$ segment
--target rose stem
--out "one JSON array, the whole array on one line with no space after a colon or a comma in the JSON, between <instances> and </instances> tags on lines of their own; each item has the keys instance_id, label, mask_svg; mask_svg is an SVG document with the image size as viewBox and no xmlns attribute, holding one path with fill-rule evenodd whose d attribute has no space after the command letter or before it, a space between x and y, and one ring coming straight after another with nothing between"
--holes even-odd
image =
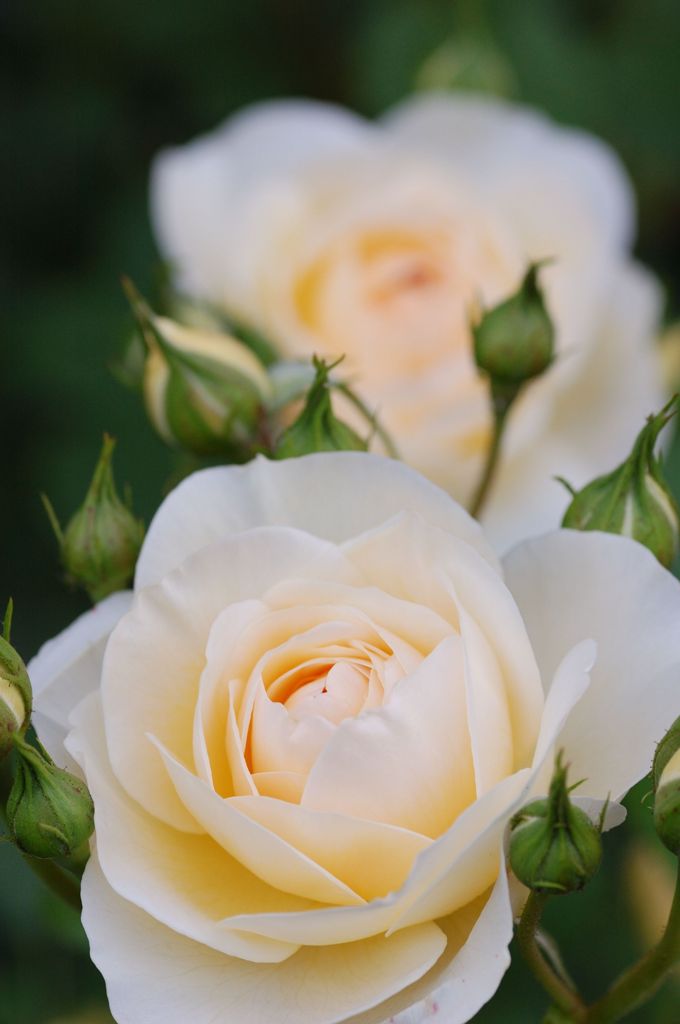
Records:
<instances>
[{"instance_id":1,"label":"rose stem","mask_svg":"<svg viewBox=\"0 0 680 1024\"><path fill-rule=\"evenodd\" d=\"M344 383L339 382L332 385L335 389L340 392L350 401L366 420L374 433L380 440L384 446L388 456L394 459L401 459L397 447L387 431L380 422L376 414L371 412L368 406L355 394L353 390Z\"/></svg>"},{"instance_id":2,"label":"rose stem","mask_svg":"<svg viewBox=\"0 0 680 1024\"><path fill-rule=\"evenodd\" d=\"M494 403L494 417L492 438L481 479L469 510L471 515L478 518L487 498L500 455L501 445L509 409L509 403L503 408Z\"/></svg>"},{"instance_id":3,"label":"rose stem","mask_svg":"<svg viewBox=\"0 0 680 1024\"><path fill-rule=\"evenodd\" d=\"M672 969L680 963L680 860L679 862L674 896L668 921L663 935L658 944L636 964L623 973L606 994L589 1009L585 1018L586 1024L610 1024L621 1019L641 1003L647 1001L659 987Z\"/></svg>"},{"instance_id":4,"label":"rose stem","mask_svg":"<svg viewBox=\"0 0 680 1024\"><path fill-rule=\"evenodd\" d=\"M584 1021L586 1008L579 996L557 975L542 954L536 941L536 934L544 908L549 897L546 893L531 892L528 898L517 929L517 941L522 954L526 962L539 982L551 997L553 1003L573 1021Z\"/></svg>"}]
</instances>

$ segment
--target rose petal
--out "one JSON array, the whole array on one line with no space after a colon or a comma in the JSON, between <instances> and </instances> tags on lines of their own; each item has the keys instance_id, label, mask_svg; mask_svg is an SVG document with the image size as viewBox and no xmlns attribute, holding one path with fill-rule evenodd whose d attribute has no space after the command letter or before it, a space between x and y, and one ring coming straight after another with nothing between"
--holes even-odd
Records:
<instances>
[{"instance_id":1,"label":"rose petal","mask_svg":"<svg viewBox=\"0 0 680 1024\"><path fill-rule=\"evenodd\" d=\"M335 156L356 149L371 131L363 120L340 108L298 101L259 104L242 115L230 118L221 128L186 147L163 150L153 162L151 180L151 213L166 259L181 272L181 286L192 293L223 303L235 310L259 298L257 267L259 255L276 226L296 215L299 187L289 176L303 166L305 161L322 155ZM251 200L253 184L258 186L257 201ZM241 255L237 261L228 257L236 251Z\"/></svg>"},{"instance_id":2,"label":"rose petal","mask_svg":"<svg viewBox=\"0 0 680 1024\"><path fill-rule=\"evenodd\" d=\"M92 958L107 980L107 992L112 1012L119 1024L164 1024L173 1017L199 1024L259 1024L270 1020L282 1024L337 1024L381 1002L423 976L441 956L447 940L434 923L415 927L387 939L381 936L361 943L303 949L280 965L257 965L216 953L173 932L115 894L106 881L94 855L88 865L83 882L83 922L89 938Z\"/></svg>"},{"instance_id":3,"label":"rose petal","mask_svg":"<svg viewBox=\"0 0 680 1024\"><path fill-rule=\"evenodd\" d=\"M229 932L218 924L222 917L256 909L294 911L313 908L315 904L284 894L260 881L208 837L177 832L145 813L127 795L116 781L107 760L100 696L95 693L81 703L73 716L73 728L68 739L69 750L82 766L95 803L97 853L106 879L118 894L176 932L227 954L259 962L276 963L296 952L297 945L264 939L260 944L249 940L245 933Z\"/></svg>"},{"instance_id":4,"label":"rose petal","mask_svg":"<svg viewBox=\"0 0 680 1024\"><path fill-rule=\"evenodd\" d=\"M559 739L572 766L573 777L586 779L579 791L584 796L617 798L648 772L656 743L680 711L680 630L680 583L665 570L643 546L625 538L593 532L560 531L520 545L506 559L506 577L526 622L544 678L549 678L551 670L566 648L588 635L597 639L598 654L589 691L568 721Z\"/></svg>"},{"instance_id":5,"label":"rose petal","mask_svg":"<svg viewBox=\"0 0 680 1024\"><path fill-rule=\"evenodd\" d=\"M68 730L68 717L71 711L86 695L99 687L104 650L110 633L132 604L132 592L125 591L113 594L83 614L61 633L44 644L27 666L33 690L34 702L33 722L42 742L57 764L70 770L78 769L63 746Z\"/></svg>"},{"instance_id":6,"label":"rose petal","mask_svg":"<svg viewBox=\"0 0 680 1024\"><path fill-rule=\"evenodd\" d=\"M345 814L402 827L433 837L440 835L463 809L475 799L474 777L467 717L461 643L455 636L442 641L433 653L411 674L396 685L386 706L347 720L336 729L311 770L301 804L309 810Z\"/></svg>"},{"instance_id":7,"label":"rose petal","mask_svg":"<svg viewBox=\"0 0 680 1024\"><path fill-rule=\"evenodd\" d=\"M376 526L405 508L422 516L426 520L462 538L495 567L498 563L475 521L444 492L401 463L374 455L352 452L328 452L274 462L259 457L244 466L217 467L192 474L170 493L159 509L150 526L137 564L135 588L157 582L196 550L236 532L264 525L283 525L297 528L338 543Z\"/></svg>"},{"instance_id":8,"label":"rose petal","mask_svg":"<svg viewBox=\"0 0 680 1024\"><path fill-rule=\"evenodd\" d=\"M162 757L166 769L180 799L191 815L221 846L259 878L276 888L318 902L336 904L362 904L363 898L318 863L283 838L244 813L238 804L251 799L259 806L269 800L264 797L222 799L204 781L193 775L166 750L160 742L150 737ZM283 807L290 806L276 800L270 800L270 804L279 804Z\"/></svg>"},{"instance_id":9,"label":"rose petal","mask_svg":"<svg viewBox=\"0 0 680 1024\"><path fill-rule=\"evenodd\" d=\"M411 830L341 814L312 811L302 806L262 797L243 797L229 800L231 807L246 815L300 851L366 900L374 900L401 886L407 877L418 854L431 845L431 840Z\"/></svg>"},{"instance_id":10,"label":"rose petal","mask_svg":"<svg viewBox=\"0 0 680 1024\"><path fill-rule=\"evenodd\" d=\"M348 582L354 576L337 547L294 529L263 528L227 538L198 552L156 586L139 591L130 612L122 619L109 641L103 666L102 687L107 740L113 770L123 787L152 814L180 829L195 831L197 825L180 802L155 749L143 738L152 731L183 763L194 766L194 715L210 629L218 614L229 604L258 597L281 578L311 572Z\"/></svg>"},{"instance_id":11,"label":"rose petal","mask_svg":"<svg viewBox=\"0 0 680 1024\"><path fill-rule=\"evenodd\" d=\"M343 551L369 582L382 587L401 598L427 604L449 621L458 622L458 604L477 622L497 660L503 674L512 728L515 769L530 763L536 740L543 702L540 678L527 633L514 600L499 575L464 541L409 513L402 513L383 525L343 545Z\"/></svg>"}]
</instances>

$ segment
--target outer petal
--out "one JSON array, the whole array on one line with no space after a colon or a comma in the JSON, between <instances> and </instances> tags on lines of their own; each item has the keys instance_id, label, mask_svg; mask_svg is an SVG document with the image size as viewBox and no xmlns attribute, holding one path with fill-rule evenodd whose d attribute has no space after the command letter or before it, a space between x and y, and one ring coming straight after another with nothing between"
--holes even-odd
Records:
<instances>
[{"instance_id":1,"label":"outer petal","mask_svg":"<svg viewBox=\"0 0 680 1024\"><path fill-rule=\"evenodd\" d=\"M552 207L553 216L542 219L549 228L566 206L575 211L579 210L592 225L590 230L617 247L628 247L632 240L634 209L632 189L624 168L614 152L603 142L587 133L558 126L541 113L520 105L489 98L441 93L410 100L391 111L383 121L391 136L404 145L442 156L460 171L466 171L476 184L506 202L515 225L530 216L538 221L536 204L559 197L558 205Z\"/></svg>"},{"instance_id":2,"label":"outer petal","mask_svg":"<svg viewBox=\"0 0 680 1024\"><path fill-rule=\"evenodd\" d=\"M368 142L374 130L356 116L340 108L308 101L282 101L259 104L225 122L220 128L185 147L166 150L155 159L151 178L151 213L163 255L176 267L182 288L237 310L253 306L261 274L260 261L266 253L272 232L294 218L299 206L299 174L307 164L324 157L331 160Z\"/></svg>"},{"instance_id":3,"label":"outer petal","mask_svg":"<svg viewBox=\"0 0 680 1024\"><path fill-rule=\"evenodd\" d=\"M559 739L573 765L574 776L587 779L579 792L585 796L618 798L649 770L655 744L680 711L680 583L666 571L644 547L625 538L599 533L580 533L564 530L521 544L506 557L506 578L524 616L544 679L550 678L554 666L567 648L585 637L594 637L599 649L590 689L569 719Z\"/></svg>"},{"instance_id":4,"label":"outer petal","mask_svg":"<svg viewBox=\"0 0 680 1024\"><path fill-rule=\"evenodd\" d=\"M489 898L481 897L462 909L439 922L447 937L447 950L427 975L390 999L366 1013L348 1019L344 1024L422 1024L433 1019L444 1021L448 1024L466 1024L493 995L510 963L509 945L513 932L513 915L505 870L501 870Z\"/></svg>"},{"instance_id":5,"label":"outer petal","mask_svg":"<svg viewBox=\"0 0 680 1024\"><path fill-rule=\"evenodd\" d=\"M282 964L257 965L224 956L172 932L117 895L108 886L94 855L86 870L83 882L83 922L89 938L92 958L106 979L109 1002L118 1024L166 1024L167 1020L183 1019L198 1024L337 1024L365 1011L421 978L441 956L447 940L436 924L416 926L387 939L381 936L358 943L303 949Z\"/></svg>"},{"instance_id":6,"label":"outer petal","mask_svg":"<svg viewBox=\"0 0 680 1024\"><path fill-rule=\"evenodd\" d=\"M245 466L219 467L195 473L180 484L162 504L150 526L137 566L136 589L159 581L189 555L207 545L239 531L265 525L283 525L297 528L338 543L367 530L406 509L468 542L494 567L498 564L477 523L444 492L401 463L380 456L349 452L315 454L278 462L259 457Z\"/></svg>"},{"instance_id":7,"label":"outer petal","mask_svg":"<svg viewBox=\"0 0 680 1024\"><path fill-rule=\"evenodd\" d=\"M264 940L259 945L242 934L220 927L220 919L228 915L253 911L259 906L262 910L297 911L316 907L313 903L286 895L260 881L208 837L180 833L147 814L130 798L115 780L107 758L100 697L95 693L84 700L73 716L74 728L68 738L69 749L81 764L95 803L96 839L99 861L110 885L121 895L173 930L224 953L258 962L279 962L296 951L296 944Z\"/></svg>"},{"instance_id":8,"label":"outer petal","mask_svg":"<svg viewBox=\"0 0 680 1024\"><path fill-rule=\"evenodd\" d=\"M193 721L210 628L220 611L231 603L257 597L279 580L308 573L351 583L356 575L335 546L297 530L264 527L205 546L160 584L137 594L132 610L119 624L108 646L103 668L102 687L107 741L113 770L120 782L150 813L178 828L194 832L198 827L176 796L159 756L145 736L153 732L182 762L193 766Z\"/></svg>"},{"instance_id":9,"label":"outer petal","mask_svg":"<svg viewBox=\"0 0 680 1024\"><path fill-rule=\"evenodd\" d=\"M113 594L78 618L61 633L44 644L28 666L34 694L34 712L33 721L42 742L59 765L78 770L64 747L70 713L85 696L99 687L104 650L110 634L120 619L128 610L132 602L132 592L125 591Z\"/></svg>"}]
</instances>

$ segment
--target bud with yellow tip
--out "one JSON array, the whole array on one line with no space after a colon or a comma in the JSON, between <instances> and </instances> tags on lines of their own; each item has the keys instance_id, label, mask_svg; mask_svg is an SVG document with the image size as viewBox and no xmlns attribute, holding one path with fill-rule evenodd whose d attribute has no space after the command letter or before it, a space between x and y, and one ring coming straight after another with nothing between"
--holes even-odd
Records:
<instances>
[{"instance_id":1,"label":"bud with yellow tip","mask_svg":"<svg viewBox=\"0 0 680 1024\"><path fill-rule=\"evenodd\" d=\"M143 381L145 403L150 420L158 433L169 444L183 448L198 456L217 456L239 462L251 457L257 449L256 434L271 387L265 368L251 349L231 335L209 327L191 327L153 313L128 280L124 285L138 322L147 350Z\"/></svg>"},{"instance_id":2,"label":"bud with yellow tip","mask_svg":"<svg viewBox=\"0 0 680 1024\"><path fill-rule=\"evenodd\" d=\"M9 754L13 747L17 736L23 733L29 725L32 708L32 690L25 664L10 642L10 634L13 604L9 601L4 621L3 634L0 638L0 761Z\"/></svg>"}]
</instances>

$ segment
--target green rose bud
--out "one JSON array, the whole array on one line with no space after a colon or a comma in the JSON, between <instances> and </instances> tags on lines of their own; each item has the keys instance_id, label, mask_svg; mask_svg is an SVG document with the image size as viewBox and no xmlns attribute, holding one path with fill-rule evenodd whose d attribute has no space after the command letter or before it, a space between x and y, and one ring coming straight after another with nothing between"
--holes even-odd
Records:
<instances>
[{"instance_id":1,"label":"green rose bud","mask_svg":"<svg viewBox=\"0 0 680 1024\"><path fill-rule=\"evenodd\" d=\"M484 312L478 324L472 328L476 365L489 377L493 395L497 402L509 404L524 383L543 373L552 363L554 356L554 327L538 283L538 272L542 263L531 263L517 292L493 308Z\"/></svg>"},{"instance_id":2,"label":"green rose bud","mask_svg":"<svg viewBox=\"0 0 680 1024\"><path fill-rule=\"evenodd\" d=\"M669 760L661 775L654 802L654 820L657 833L664 844L673 854L680 857L680 748Z\"/></svg>"},{"instance_id":3,"label":"green rose bud","mask_svg":"<svg viewBox=\"0 0 680 1024\"><path fill-rule=\"evenodd\" d=\"M53 858L73 855L89 838L94 829L94 810L92 800L85 783L67 771L57 768L46 753L31 746L22 738L16 738L15 743L17 758L17 770L7 804L7 818L10 831L18 847L28 855L41 858Z\"/></svg>"},{"instance_id":4,"label":"green rose bud","mask_svg":"<svg viewBox=\"0 0 680 1024\"><path fill-rule=\"evenodd\" d=\"M555 894L565 894L582 889L598 868L602 853L600 831L583 811L573 805L569 798L569 789L567 785L567 770L558 755L548 797L530 802L512 818L509 854L512 871L522 883L534 891Z\"/></svg>"},{"instance_id":5,"label":"green rose bud","mask_svg":"<svg viewBox=\"0 0 680 1024\"><path fill-rule=\"evenodd\" d=\"M657 747L652 768L653 785L655 794L654 807L654 818L656 830L663 843L675 856L680 856L680 717L678 717L668 731Z\"/></svg>"},{"instance_id":6,"label":"green rose bud","mask_svg":"<svg viewBox=\"0 0 680 1024\"><path fill-rule=\"evenodd\" d=\"M42 497L60 546L61 559L69 582L83 587L95 603L113 592L125 588L132 578L144 534L144 525L119 498L114 481L111 462L116 440L105 434L100 456L84 502L63 531L49 501Z\"/></svg>"},{"instance_id":7,"label":"green rose bud","mask_svg":"<svg viewBox=\"0 0 680 1024\"><path fill-rule=\"evenodd\" d=\"M150 420L161 437L169 444L183 448L198 456L216 456L238 462L248 460L257 449L256 437L271 388L265 367L249 347L231 335L213 328L185 326L174 320L154 315L130 283L126 282L126 290L134 309L147 350L143 381L145 403Z\"/></svg>"},{"instance_id":8,"label":"green rose bud","mask_svg":"<svg viewBox=\"0 0 680 1024\"><path fill-rule=\"evenodd\" d=\"M654 449L659 433L676 411L675 397L661 412L649 418L637 438L631 453L623 463L610 473L595 479L581 490L575 493L562 521L562 526L580 530L597 530L628 536L647 546L665 567L670 566L677 552L680 522L678 509L662 473L660 460L654 456Z\"/></svg>"},{"instance_id":9,"label":"green rose bud","mask_svg":"<svg viewBox=\"0 0 680 1024\"><path fill-rule=\"evenodd\" d=\"M322 451L349 450L366 451L368 445L354 430L336 417L332 408L330 393L329 371L338 364L327 365L323 360L314 357L313 362L316 373L315 378L307 394L304 407L296 420L280 437L274 453L277 460Z\"/></svg>"},{"instance_id":10,"label":"green rose bud","mask_svg":"<svg viewBox=\"0 0 680 1024\"><path fill-rule=\"evenodd\" d=\"M12 611L12 604L10 600L5 618L4 631L0 639L0 761L9 754L13 747L17 736L24 731L30 721L32 706L32 690L25 664L17 652L10 643L9 639Z\"/></svg>"}]
</instances>

